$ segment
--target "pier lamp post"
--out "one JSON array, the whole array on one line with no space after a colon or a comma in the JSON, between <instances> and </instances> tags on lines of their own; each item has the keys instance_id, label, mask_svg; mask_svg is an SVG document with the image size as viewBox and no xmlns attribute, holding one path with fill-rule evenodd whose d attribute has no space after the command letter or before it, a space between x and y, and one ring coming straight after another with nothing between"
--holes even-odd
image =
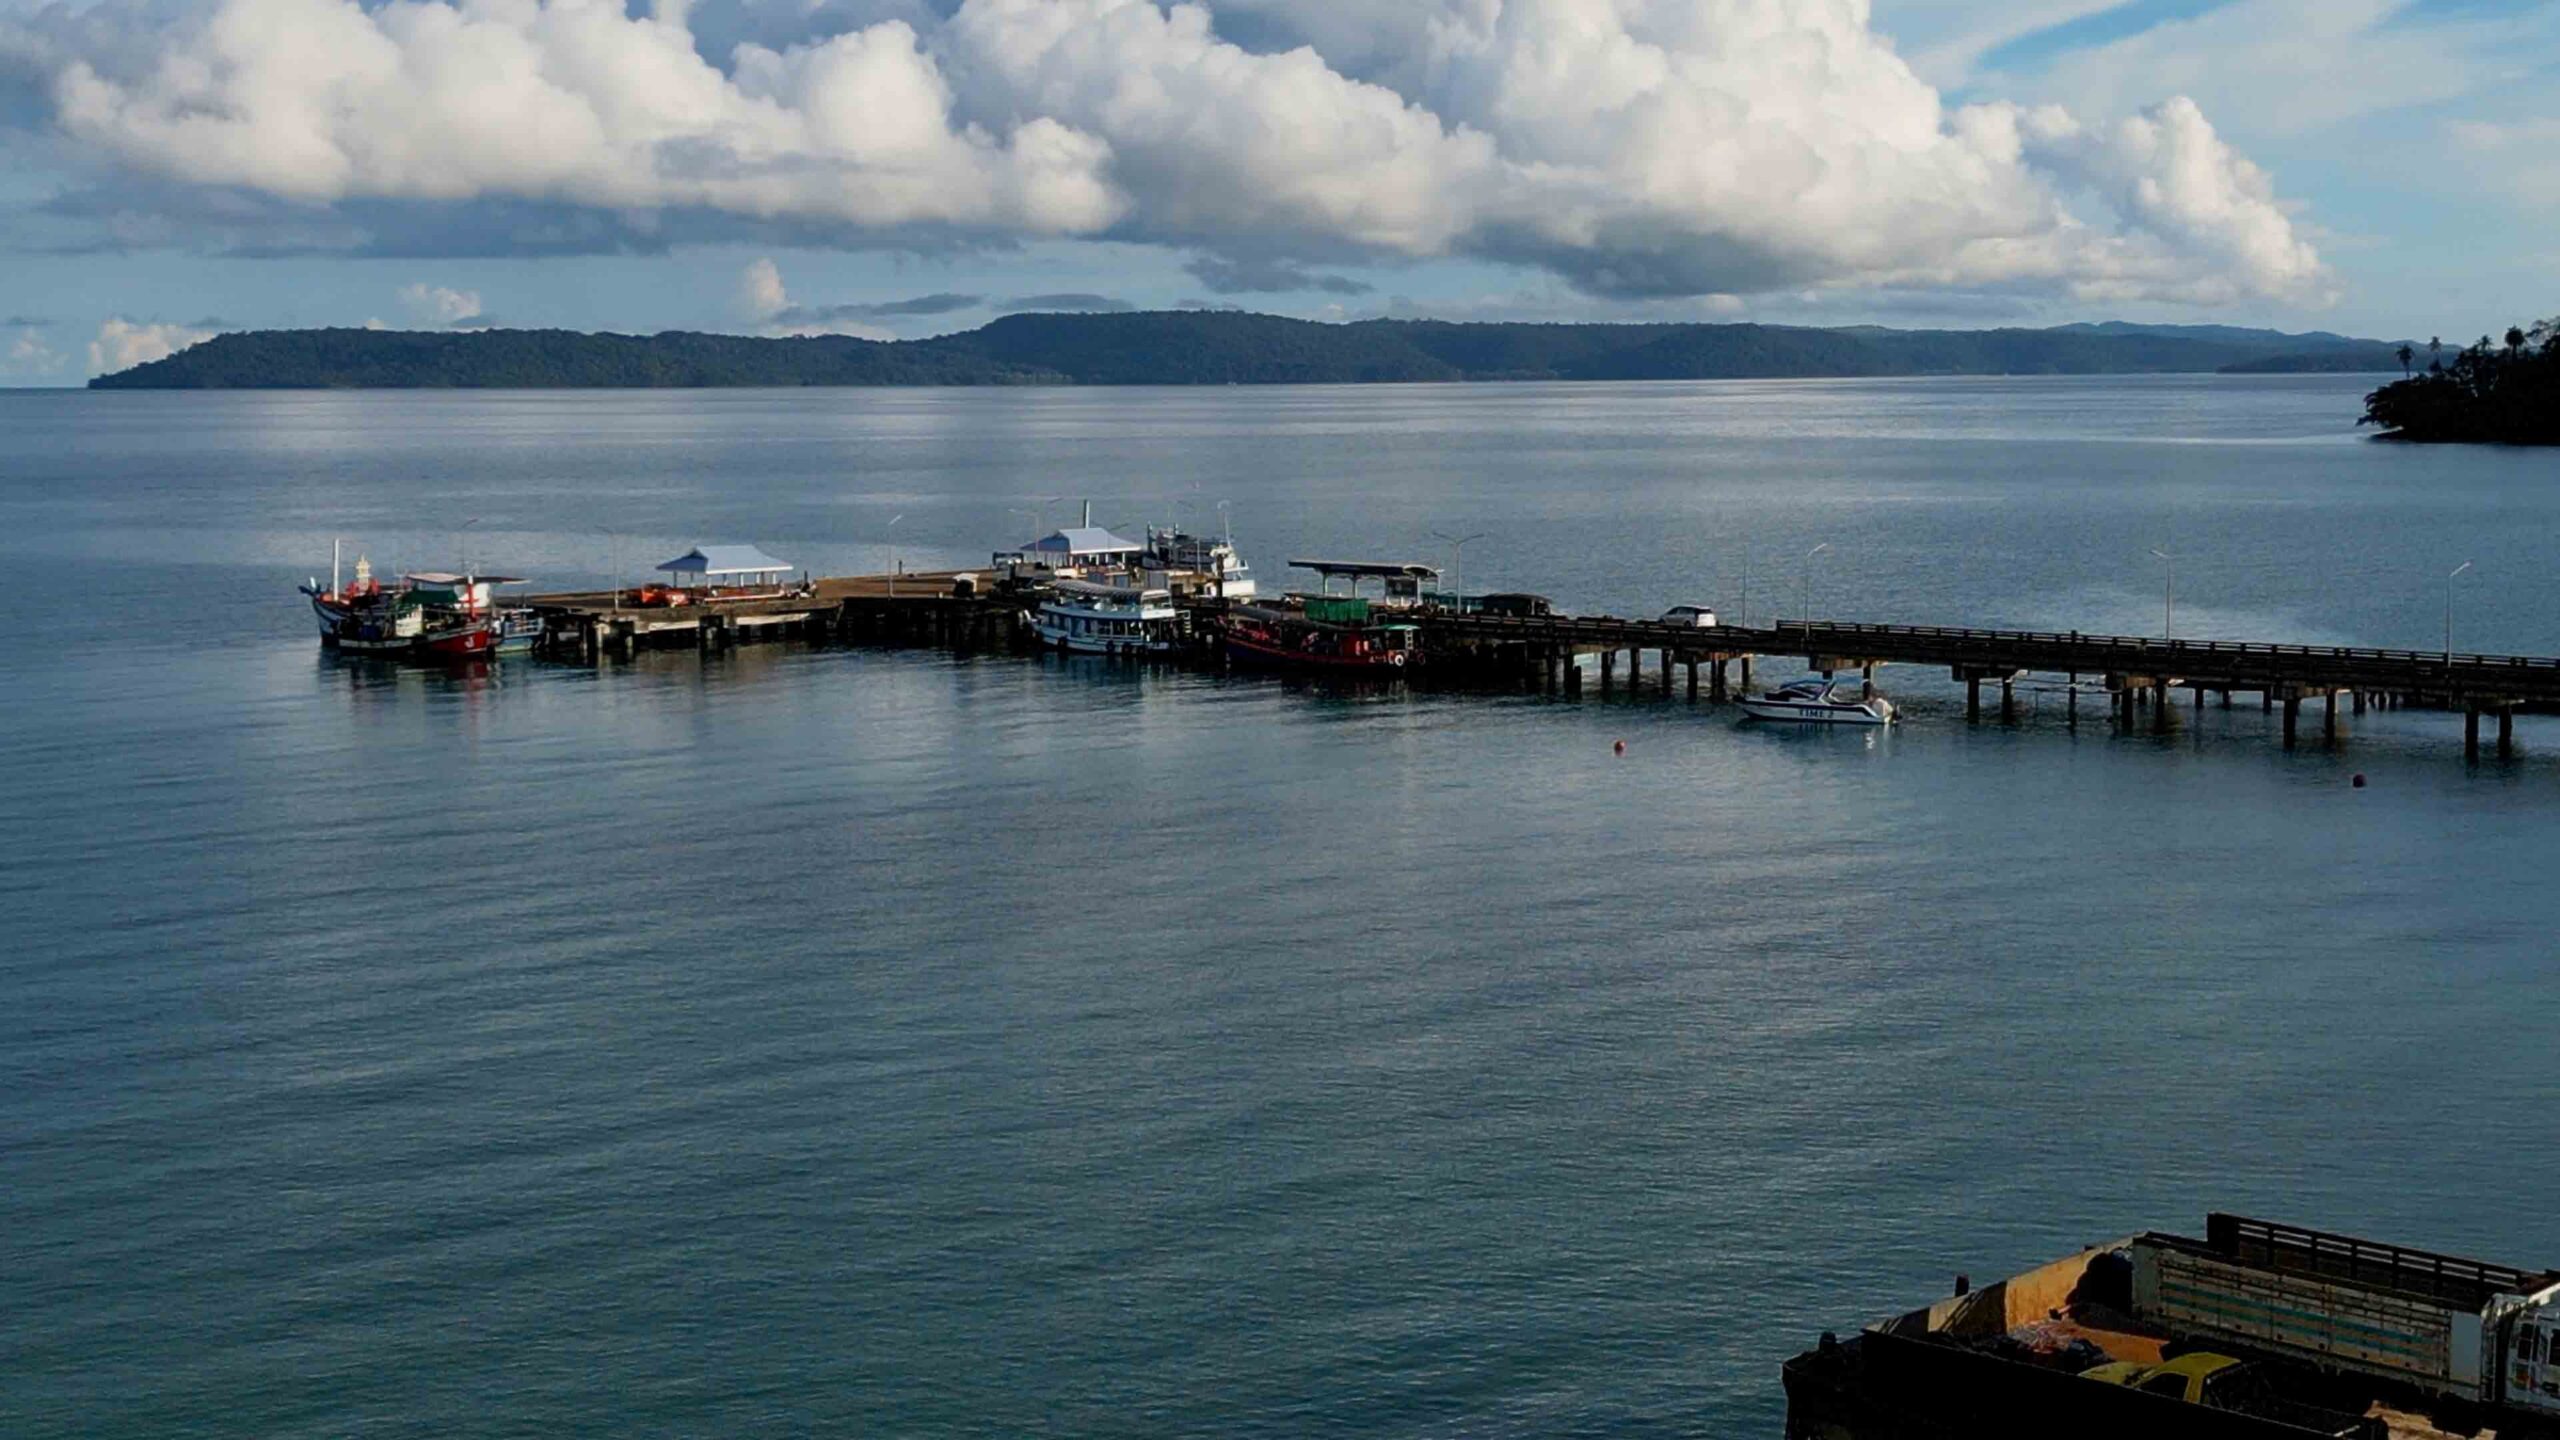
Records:
<instances>
[{"instance_id":1,"label":"pier lamp post","mask_svg":"<svg viewBox=\"0 0 2560 1440\"><path fill-rule=\"evenodd\" d=\"M2473 567L2473 562L2465 561L2446 576L2446 594L2444 620L2444 639L2445 661L2448 666L2452 663L2453 651L2453 620L2454 580Z\"/></svg>"},{"instance_id":2,"label":"pier lamp post","mask_svg":"<svg viewBox=\"0 0 2560 1440\"><path fill-rule=\"evenodd\" d=\"M1443 532L1433 531L1432 536L1452 545L1452 563L1449 582L1451 593L1458 598L1458 608L1463 609L1463 592L1459 582L1463 544L1486 537L1486 532L1477 532L1454 537Z\"/></svg>"},{"instance_id":3,"label":"pier lamp post","mask_svg":"<svg viewBox=\"0 0 2560 1440\"><path fill-rule=\"evenodd\" d=\"M1802 623L1806 630L1808 647L1810 644L1810 630L1812 622L1811 589L1813 573L1812 561L1815 557L1831 548L1826 541L1816 545L1806 552L1804 569L1802 577L1804 590L1804 617Z\"/></svg>"},{"instance_id":4,"label":"pier lamp post","mask_svg":"<svg viewBox=\"0 0 2560 1440\"><path fill-rule=\"evenodd\" d=\"M897 563L893 529L905 518L902 513L892 518L884 528L884 542L887 552L887 593L890 598L896 598Z\"/></svg>"},{"instance_id":5,"label":"pier lamp post","mask_svg":"<svg viewBox=\"0 0 2560 1440\"><path fill-rule=\"evenodd\" d=\"M2164 619L2163 634L2164 642L2173 639L2173 599L2174 557L2161 549L2155 547L2150 549L2150 554L2164 562Z\"/></svg>"}]
</instances>

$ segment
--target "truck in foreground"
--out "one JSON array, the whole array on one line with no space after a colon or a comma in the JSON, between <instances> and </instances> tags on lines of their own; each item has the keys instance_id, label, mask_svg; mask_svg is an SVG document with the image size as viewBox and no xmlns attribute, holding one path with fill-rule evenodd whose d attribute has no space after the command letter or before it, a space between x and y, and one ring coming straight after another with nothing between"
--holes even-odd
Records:
<instances>
[{"instance_id":1,"label":"truck in foreground","mask_svg":"<svg viewBox=\"0 0 2560 1440\"><path fill-rule=\"evenodd\" d=\"M2200 1238L2153 1232L2129 1236L1874 1325L1845 1342L1831 1336L1786 1364L1790 1440L1935 1440L1939 1437L2194 1436L2202 1440L2295 1440L2308 1436L2425 1440L2454 1436L2560 1436L2560 1276L2217 1212Z\"/></svg>"}]
</instances>

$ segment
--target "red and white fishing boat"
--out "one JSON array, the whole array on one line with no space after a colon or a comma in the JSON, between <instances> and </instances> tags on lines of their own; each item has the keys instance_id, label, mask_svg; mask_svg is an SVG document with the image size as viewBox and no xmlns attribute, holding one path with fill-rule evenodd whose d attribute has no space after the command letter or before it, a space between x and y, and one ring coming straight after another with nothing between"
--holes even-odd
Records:
<instances>
[{"instance_id":1,"label":"red and white fishing boat","mask_svg":"<svg viewBox=\"0 0 2560 1440\"><path fill-rule=\"evenodd\" d=\"M1228 658L1239 663L1276 668L1389 675L1399 674L1419 656L1419 628L1407 622L1378 622L1370 617L1366 602L1311 599L1303 612L1251 605L1232 609L1224 617L1222 638Z\"/></svg>"},{"instance_id":2,"label":"red and white fishing boat","mask_svg":"<svg viewBox=\"0 0 2560 1440\"><path fill-rule=\"evenodd\" d=\"M359 556L352 582L340 584L337 548L333 545L332 581L324 590L315 579L302 586L317 619L323 644L350 654L451 660L486 655L496 650L509 626L494 602L494 587L519 582L513 577L421 572L402 576L397 584L385 587L374 578L368 558Z\"/></svg>"}]
</instances>

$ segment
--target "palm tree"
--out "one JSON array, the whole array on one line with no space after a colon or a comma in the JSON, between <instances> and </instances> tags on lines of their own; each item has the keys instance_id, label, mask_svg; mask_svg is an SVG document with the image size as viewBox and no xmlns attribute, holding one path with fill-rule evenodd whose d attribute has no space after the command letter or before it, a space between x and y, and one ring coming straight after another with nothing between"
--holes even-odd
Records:
<instances>
[{"instance_id":1,"label":"palm tree","mask_svg":"<svg viewBox=\"0 0 2560 1440\"><path fill-rule=\"evenodd\" d=\"M2440 337L2431 337L2428 347L2431 365L2431 371L2437 371L2441 369L2441 362L2440 357L2443 343Z\"/></svg>"},{"instance_id":2,"label":"palm tree","mask_svg":"<svg viewBox=\"0 0 2560 1440\"><path fill-rule=\"evenodd\" d=\"M2398 349L2396 353L2398 359L2404 368L2404 379L2410 376L2414 355L2414 350L2409 344L2403 343Z\"/></svg>"},{"instance_id":3,"label":"palm tree","mask_svg":"<svg viewBox=\"0 0 2560 1440\"><path fill-rule=\"evenodd\" d=\"M2520 327L2512 326L2507 331L2504 338L2511 357L2521 350L2525 338L2524 331Z\"/></svg>"}]
</instances>

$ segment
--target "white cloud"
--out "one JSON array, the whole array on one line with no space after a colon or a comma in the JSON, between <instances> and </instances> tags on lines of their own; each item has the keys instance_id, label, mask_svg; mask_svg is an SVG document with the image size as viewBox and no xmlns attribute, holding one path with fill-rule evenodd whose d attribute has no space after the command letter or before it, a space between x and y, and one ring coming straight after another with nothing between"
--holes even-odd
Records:
<instances>
[{"instance_id":1,"label":"white cloud","mask_svg":"<svg viewBox=\"0 0 2560 1440\"><path fill-rule=\"evenodd\" d=\"M2560 207L2560 171L2551 164L2551 156L2560 153L2560 117L2504 122L2461 121L2447 124L2446 133L2477 184L2491 190L2503 190L2527 205L2539 208Z\"/></svg>"},{"instance_id":2,"label":"white cloud","mask_svg":"<svg viewBox=\"0 0 2560 1440\"><path fill-rule=\"evenodd\" d=\"M88 345L89 370L93 374L110 374L158 360L212 337L216 332L172 323L138 323L114 316L103 323L96 338Z\"/></svg>"},{"instance_id":3,"label":"white cloud","mask_svg":"<svg viewBox=\"0 0 2560 1440\"><path fill-rule=\"evenodd\" d=\"M1147 0L964 0L946 20L921 7L790 45L739 44L716 65L699 57L680 4L635 18L619 0L401 0L366 11L351 0L218 0L194 21L143 35L63 22L19 49L49 55L57 124L93 152L145 171L309 201L526 197L636 214L683 208L876 231L937 224L1002 235L1096 235L1188 246L1249 239L1257 250L1489 258L1540 266L1596 293L1636 297L1915 284L2176 299L2320 298L2325 275L2265 179L2168 89L2078 117L1992 104L1951 110L1870 26L1867 0ZM1221 36L1217 15L1259 30L1252 51Z\"/></svg>"},{"instance_id":4,"label":"white cloud","mask_svg":"<svg viewBox=\"0 0 2560 1440\"><path fill-rule=\"evenodd\" d=\"M771 259L761 257L747 264L741 276L739 290L739 306L748 318L760 321L776 316L790 305L790 299L778 268Z\"/></svg>"},{"instance_id":5,"label":"white cloud","mask_svg":"<svg viewBox=\"0 0 2560 1440\"><path fill-rule=\"evenodd\" d=\"M484 310L479 292L427 285L418 281L399 290L399 300L417 320L440 327L456 326L480 316Z\"/></svg>"},{"instance_id":6,"label":"white cloud","mask_svg":"<svg viewBox=\"0 0 2560 1440\"><path fill-rule=\"evenodd\" d=\"M2433 13L2413 14L2404 0L2236 0L2193 18L2165 23L2126 38L2060 56L2032 81L2036 92L2099 113L2119 112L2169 93L2192 96L2228 128L2259 139L2304 134L2366 116L2485 93L2527 80L2546 62L2560 37L2560 8L2541 6L2517 13L2446 6Z\"/></svg>"},{"instance_id":7,"label":"white cloud","mask_svg":"<svg viewBox=\"0 0 2560 1440\"><path fill-rule=\"evenodd\" d=\"M11 335L4 355L0 355L0 373L32 376L54 373L63 368L65 358L50 348L41 330L30 326L16 329Z\"/></svg>"}]
</instances>

